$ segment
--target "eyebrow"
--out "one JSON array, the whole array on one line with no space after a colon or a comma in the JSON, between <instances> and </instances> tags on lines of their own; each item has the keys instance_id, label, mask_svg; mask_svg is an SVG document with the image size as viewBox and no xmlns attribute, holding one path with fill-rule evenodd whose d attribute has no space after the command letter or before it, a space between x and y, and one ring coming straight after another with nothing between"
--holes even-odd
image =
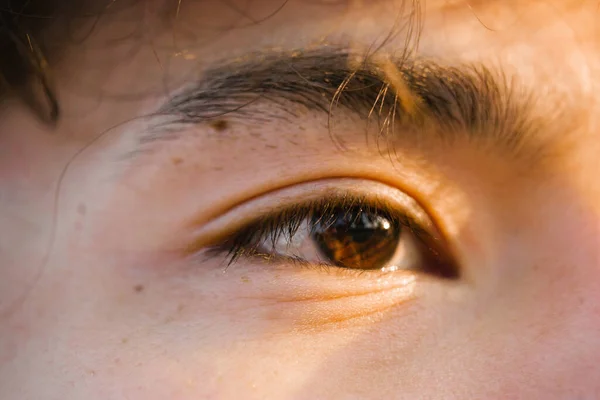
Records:
<instances>
[{"instance_id":1,"label":"eyebrow","mask_svg":"<svg viewBox=\"0 0 600 400\"><path fill-rule=\"evenodd\" d=\"M376 118L381 127L416 135L425 132L436 132L435 137L441 141L448 142L458 139L508 150L512 155L519 155L531 138L543 127L533 111L535 103L533 93L513 79L509 79L500 68L492 69L480 64L443 65L431 59L404 57L396 59L386 58L419 104L423 118L411 118L402 98L403 92L397 90L378 57L357 55L350 50L325 46L311 51L300 50L287 52L260 52L250 54L241 59L219 63L206 70L198 81L170 98L156 114L169 117L160 126L159 131L174 132L180 124L199 124L217 119L243 117L245 121L268 122L269 118L281 118L282 112L293 118L302 118L288 105L297 103L309 110L318 110L332 116L338 109L346 109L366 119ZM253 110L251 106L262 101L270 102L276 109L271 115ZM150 140L157 140L154 134Z\"/></svg>"}]
</instances>

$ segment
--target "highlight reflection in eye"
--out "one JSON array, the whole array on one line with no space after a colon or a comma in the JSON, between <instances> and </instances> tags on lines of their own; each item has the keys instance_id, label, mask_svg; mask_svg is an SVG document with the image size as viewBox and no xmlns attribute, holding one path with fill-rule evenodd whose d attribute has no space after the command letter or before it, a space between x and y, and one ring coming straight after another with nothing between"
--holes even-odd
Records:
<instances>
[{"instance_id":1,"label":"highlight reflection in eye","mask_svg":"<svg viewBox=\"0 0 600 400\"><path fill-rule=\"evenodd\" d=\"M410 215L427 215L421 210L398 210L384 202L352 194L328 197L290 206L272 214L260 217L236 232L209 251L213 254L227 254L229 266L245 259L259 260L264 262L287 263L309 267L330 268L358 272L376 271L380 272L409 271L446 278L456 278L459 272L443 251L441 239L433 232L429 232Z\"/></svg>"}]
</instances>

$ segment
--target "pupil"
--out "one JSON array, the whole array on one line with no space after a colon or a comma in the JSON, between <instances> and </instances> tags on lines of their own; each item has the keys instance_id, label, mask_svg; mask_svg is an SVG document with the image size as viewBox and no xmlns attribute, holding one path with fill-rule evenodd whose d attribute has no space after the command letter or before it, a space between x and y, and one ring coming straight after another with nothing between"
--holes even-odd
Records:
<instances>
[{"instance_id":1,"label":"pupil","mask_svg":"<svg viewBox=\"0 0 600 400\"><path fill-rule=\"evenodd\" d=\"M399 224L381 213L374 211L365 211L357 206L353 208L334 210L326 215L319 215L313 216L313 225L312 237L323 256L335 265L346 268L359 269L379 269L385 267L395 253L398 245L401 231Z\"/></svg>"}]
</instances>

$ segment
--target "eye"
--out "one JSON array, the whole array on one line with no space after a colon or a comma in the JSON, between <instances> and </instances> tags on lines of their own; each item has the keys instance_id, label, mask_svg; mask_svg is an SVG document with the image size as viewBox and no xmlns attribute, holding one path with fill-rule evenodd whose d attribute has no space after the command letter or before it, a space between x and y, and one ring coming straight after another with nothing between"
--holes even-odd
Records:
<instances>
[{"instance_id":1,"label":"eye","mask_svg":"<svg viewBox=\"0 0 600 400\"><path fill-rule=\"evenodd\" d=\"M433 275L445 278L456 278L459 272L445 252L443 241L434 231L431 221L424 221L421 225L417 219L427 218L423 210L408 210L396 209L380 199L376 200L354 195L345 194L312 201L302 205L294 205L273 214L260 217L229 237L222 243L212 249L212 253L228 253L230 266L242 259L247 258L280 263L291 262L305 266L325 267L358 272L374 271L389 272L401 270Z\"/></svg>"}]
</instances>

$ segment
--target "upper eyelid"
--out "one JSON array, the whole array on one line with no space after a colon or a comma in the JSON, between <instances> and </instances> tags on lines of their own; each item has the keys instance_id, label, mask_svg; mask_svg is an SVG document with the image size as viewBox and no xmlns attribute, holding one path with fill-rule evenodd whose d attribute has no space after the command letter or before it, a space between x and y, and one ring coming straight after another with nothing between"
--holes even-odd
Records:
<instances>
[{"instance_id":1,"label":"upper eyelid","mask_svg":"<svg viewBox=\"0 0 600 400\"><path fill-rule=\"evenodd\" d=\"M230 236L234 229L222 228L233 225L238 229L251 224L257 220L267 215L280 214L289 209L291 204L307 204L320 201L324 198L335 198L339 199L346 195L377 207L397 213L400 209L435 238L443 236L438 226L424 206L404 190L399 189L380 182L356 178L333 178L320 181L300 183L289 187L285 187L246 201L226 211L221 215L208 221L203 222L199 225L195 222L189 226L193 238L192 243L183 249L185 253L193 253L202 248L224 241Z\"/></svg>"}]
</instances>

